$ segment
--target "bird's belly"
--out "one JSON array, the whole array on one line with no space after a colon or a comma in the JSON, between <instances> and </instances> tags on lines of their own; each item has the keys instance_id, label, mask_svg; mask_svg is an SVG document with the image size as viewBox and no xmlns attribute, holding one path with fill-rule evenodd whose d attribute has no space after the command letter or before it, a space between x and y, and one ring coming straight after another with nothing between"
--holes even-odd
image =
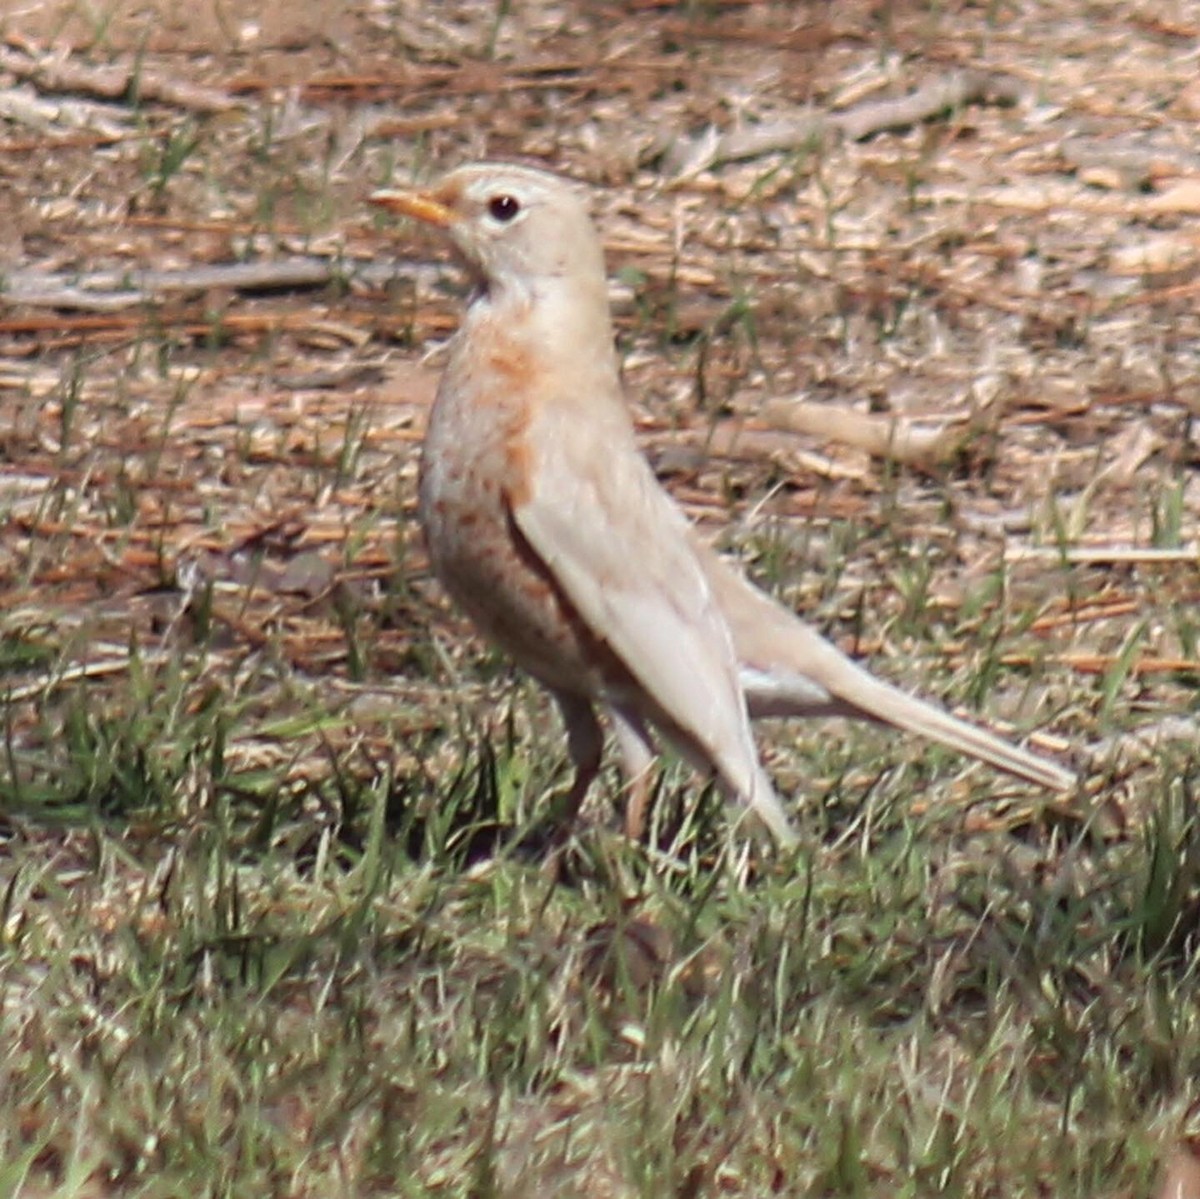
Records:
<instances>
[{"instance_id":1,"label":"bird's belly","mask_svg":"<svg viewBox=\"0 0 1200 1199\"><path fill-rule=\"evenodd\" d=\"M458 462L445 454L426 462L421 478L420 515L433 569L451 596L484 634L544 684L556 689L597 698L614 690L623 690L624 679L610 652L588 630L518 530L504 497L506 490L499 459L485 454L470 462Z\"/></svg>"}]
</instances>

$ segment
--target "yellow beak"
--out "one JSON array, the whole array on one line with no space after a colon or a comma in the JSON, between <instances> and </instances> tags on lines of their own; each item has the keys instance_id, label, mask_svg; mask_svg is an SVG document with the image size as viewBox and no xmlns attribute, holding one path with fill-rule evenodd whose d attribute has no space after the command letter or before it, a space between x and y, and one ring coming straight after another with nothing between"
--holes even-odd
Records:
<instances>
[{"instance_id":1,"label":"yellow beak","mask_svg":"<svg viewBox=\"0 0 1200 1199\"><path fill-rule=\"evenodd\" d=\"M455 219L454 211L437 199L433 193L425 191L393 190L379 190L371 194L369 198L371 203L408 217L416 219L435 226L445 228L452 224Z\"/></svg>"}]
</instances>

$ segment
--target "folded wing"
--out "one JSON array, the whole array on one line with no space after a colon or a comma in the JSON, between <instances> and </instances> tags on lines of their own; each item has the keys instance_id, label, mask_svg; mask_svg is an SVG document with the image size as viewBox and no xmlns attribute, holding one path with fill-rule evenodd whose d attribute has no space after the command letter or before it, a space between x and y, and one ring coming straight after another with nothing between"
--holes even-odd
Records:
<instances>
[{"instance_id":1,"label":"folded wing","mask_svg":"<svg viewBox=\"0 0 1200 1199\"><path fill-rule=\"evenodd\" d=\"M709 762L727 789L752 807L780 840L790 844L795 838L756 754L729 629L693 547L687 521L660 486L629 436L610 428L608 438L580 437L579 430L558 422L534 430L524 443L532 457L529 489L508 499L515 524L593 634L608 645L641 689L635 701L642 714L690 753ZM600 457L577 447L603 445Z\"/></svg>"}]
</instances>

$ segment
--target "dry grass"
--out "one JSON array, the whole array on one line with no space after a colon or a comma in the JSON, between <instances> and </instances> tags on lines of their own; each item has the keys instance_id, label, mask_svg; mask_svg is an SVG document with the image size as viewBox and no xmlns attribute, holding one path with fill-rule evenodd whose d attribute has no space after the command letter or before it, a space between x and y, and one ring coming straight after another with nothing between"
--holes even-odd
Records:
<instances>
[{"instance_id":1,"label":"dry grass","mask_svg":"<svg viewBox=\"0 0 1200 1199\"><path fill-rule=\"evenodd\" d=\"M1195 16L1186 5L1009 7L704 3L316 4L299 17L252 2L125 4L31 4L0 19L10 94L42 102L0 115L11 220L0 233L10 305L0 313L0 682L6 699L1 792L5 1064L1 1190L15 1194L851 1194L1134 1193L1194 1127L1200 1039L1194 1020L1200 461ZM1086 783L1063 805L890 735L855 729L768 729L768 760L806 830L805 861L745 874L726 862L719 814L672 765L654 848L584 836L564 886L549 890L526 861L564 762L544 701L476 643L430 582L412 517L415 448L459 299L439 247L378 223L363 202L370 188L485 155L520 158L591 180L607 243L626 378L649 455L690 513L837 640L907 686L1038 735L1081 767ZM1003 80L1016 105L981 100L919 124L675 174L667 168L699 133L854 108L926 86L963 67ZM32 301L29 280L137 291L139 272L304 258L336 279L315 289L194 286L109 304ZM115 63L134 81L103 101L88 90ZM34 66L53 43L71 87ZM892 429L915 448L902 464L883 453Z\"/></svg>"}]
</instances>

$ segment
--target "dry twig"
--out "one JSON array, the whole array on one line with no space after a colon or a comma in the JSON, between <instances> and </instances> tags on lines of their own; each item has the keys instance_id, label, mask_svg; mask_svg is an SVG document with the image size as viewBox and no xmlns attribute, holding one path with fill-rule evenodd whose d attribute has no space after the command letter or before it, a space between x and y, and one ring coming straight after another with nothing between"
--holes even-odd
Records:
<instances>
[{"instance_id":1,"label":"dry twig","mask_svg":"<svg viewBox=\"0 0 1200 1199\"><path fill-rule=\"evenodd\" d=\"M0 68L19 78L28 79L44 92L79 92L109 100L141 99L158 101L176 107L204 113L225 112L240 106L240 101L224 92L178 79L171 79L133 63L97 67L69 61L65 54L48 52L29 39L11 33L5 40L14 50L0 49Z\"/></svg>"},{"instance_id":2,"label":"dry twig","mask_svg":"<svg viewBox=\"0 0 1200 1199\"><path fill-rule=\"evenodd\" d=\"M680 137L665 147L665 167L672 175L690 175L720 163L755 158L770 152L792 150L823 143L834 135L857 141L887 129L905 128L977 101L1016 104L1024 91L1010 79L974 70L964 70L933 81L904 97L864 103L842 114L813 113L797 118L768 122L718 135L710 131L695 138Z\"/></svg>"},{"instance_id":3,"label":"dry twig","mask_svg":"<svg viewBox=\"0 0 1200 1199\"><path fill-rule=\"evenodd\" d=\"M769 401L759 413L760 418L776 429L826 438L863 450L875 457L917 466L932 466L952 459L970 435L972 426L967 419L944 420L935 427L887 414L867 414L848 406L832 403L817 403L796 399Z\"/></svg>"},{"instance_id":4,"label":"dry twig","mask_svg":"<svg viewBox=\"0 0 1200 1199\"><path fill-rule=\"evenodd\" d=\"M209 265L176 270L104 271L74 278L33 272L14 273L5 280L1 288L9 302L26 306L100 312L117 312L154 302L165 296L219 290L249 292L320 287L351 276L374 287L383 287L400 272L394 263L352 263L338 259L309 257L283 260ZM411 276L434 268L405 263L404 272Z\"/></svg>"}]
</instances>

